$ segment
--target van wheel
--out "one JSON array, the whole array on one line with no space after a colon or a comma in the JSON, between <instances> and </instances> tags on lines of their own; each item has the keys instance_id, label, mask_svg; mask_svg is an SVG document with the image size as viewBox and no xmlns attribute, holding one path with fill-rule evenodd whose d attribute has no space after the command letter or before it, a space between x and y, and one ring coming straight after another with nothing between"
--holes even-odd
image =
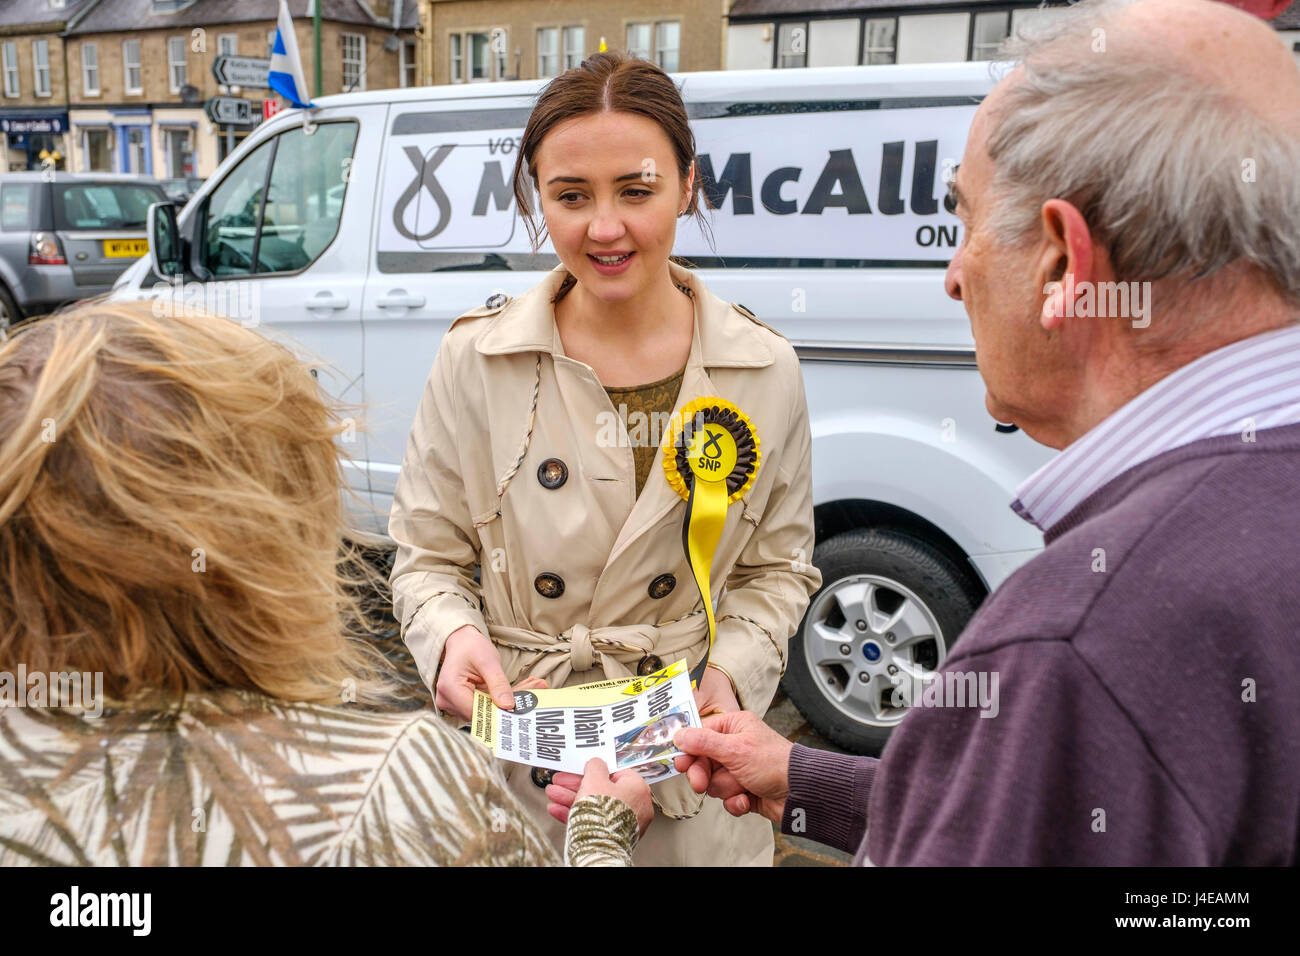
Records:
<instances>
[{"instance_id":1,"label":"van wheel","mask_svg":"<svg viewBox=\"0 0 1300 956\"><path fill-rule=\"evenodd\" d=\"M893 529L873 529L843 533L815 547L813 560L823 576L823 586L813 596L797 633L791 639L783 688L800 712L821 735L851 752L876 756L907 711L907 700L918 683L940 667L984 594L977 581L939 550L917 538Z\"/></svg>"}]
</instances>

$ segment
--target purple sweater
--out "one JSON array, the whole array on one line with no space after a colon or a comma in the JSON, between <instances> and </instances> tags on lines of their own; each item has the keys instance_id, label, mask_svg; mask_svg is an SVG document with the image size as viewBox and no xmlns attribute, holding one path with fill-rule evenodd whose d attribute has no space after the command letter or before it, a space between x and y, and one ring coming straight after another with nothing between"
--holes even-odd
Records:
<instances>
[{"instance_id":1,"label":"purple sweater","mask_svg":"<svg viewBox=\"0 0 1300 956\"><path fill-rule=\"evenodd\" d=\"M976 707L914 708L895 731L880 759L848 757L796 746L789 761L790 787L782 828L858 854L876 864L1296 865L1300 804L1300 424L1259 431L1253 444L1234 435L1197 441L1152 458L1102 486L1048 531L1045 550L1018 571L986 601L956 643L943 670L998 672L998 715L984 718Z\"/></svg>"}]
</instances>

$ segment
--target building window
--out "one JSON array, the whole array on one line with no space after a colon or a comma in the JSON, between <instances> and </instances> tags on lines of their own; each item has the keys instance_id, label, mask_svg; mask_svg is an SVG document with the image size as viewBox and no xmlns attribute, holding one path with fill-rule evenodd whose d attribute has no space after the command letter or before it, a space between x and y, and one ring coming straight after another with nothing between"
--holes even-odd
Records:
<instances>
[{"instance_id":1,"label":"building window","mask_svg":"<svg viewBox=\"0 0 1300 956\"><path fill-rule=\"evenodd\" d=\"M233 56L237 55L238 49L238 38L236 34L223 34L218 36L218 55L223 56Z\"/></svg>"},{"instance_id":2,"label":"building window","mask_svg":"<svg viewBox=\"0 0 1300 956\"><path fill-rule=\"evenodd\" d=\"M494 28L490 35L493 52L493 64L494 72L493 79L500 80L506 79L508 75L508 32L503 28Z\"/></svg>"},{"instance_id":3,"label":"building window","mask_svg":"<svg viewBox=\"0 0 1300 956\"><path fill-rule=\"evenodd\" d=\"M83 168L87 172L109 172L113 171L112 163L111 134L108 129L100 128L87 128L82 130Z\"/></svg>"},{"instance_id":4,"label":"building window","mask_svg":"<svg viewBox=\"0 0 1300 956\"><path fill-rule=\"evenodd\" d=\"M171 93L179 93L181 89L187 82L186 47L186 37L170 37L167 42L169 77L169 88Z\"/></svg>"},{"instance_id":5,"label":"building window","mask_svg":"<svg viewBox=\"0 0 1300 956\"><path fill-rule=\"evenodd\" d=\"M97 45L92 42L83 42L81 49L83 80L83 91L86 95L97 96L100 92L97 52Z\"/></svg>"},{"instance_id":6,"label":"building window","mask_svg":"<svg viewBox=\"0 0 1300 956\"><path fill-rule=\"evenodd\" d=\"M194 153L190 130L183 128L166 128L163 132L163 141L165 152L165 165L167 178L185 178L195 175Z\"/></svg>"},{"instance_id":7,"label":"building window","mask_svg":"<svg viewBox=\"0 0 1300 956\"><path fill-rule=\"evenodd\" d=\"M9 97L16 97L20 95L20 79L16 43L12 41L5 41L2 48L4 93Z\"/></svg>"},{"instance_id":8,"label":"building window","mask_svg":"<svg viewBox=\"0 0 1300 956\"><path fill-rule=\"evenodd\" d=\"M563 27L564 59L564 68L569 69L579 66L584 58L585 36L585 30L582 26Z\"/></svg>"},{"instance_id":9,"label":"building window","mask_svg":"<svg viewBox=\"0 0 1300 956\"><path fill-rule=\"evenodd\" d=\"M33 59L35 90L37 96L51 96L48 41L43 39L33 41Z\"/></svg>"},{"instance_id":10,"label":"building window","mask_svg":"<svg viewBox=\"0 0 1300 956\"><path fill-rule=\"evenodd\" d=\"M490 80L490 42L489 35L485 33L470 33L469 37L470 69L469 80L474 81Z\"/></svg>"},{"instance_id":11,"label":"building window","mask_svg":"<svg viewBox=\"0 0 1300 956\"><path fill-rule=\"evenodd\" d=\"M897 18L866 19L864 28L862 63L866 65L891 64L896 63Z\"/></svg>"},{"instance_id":12,"label":"building window","mask_svg":"<svg viewBox=\"0 0 1300 956\"><path fill-rule=\"evenodd\" d=\"M365 37L357 34L342 34L343 50L343 92L365 91Z\"/></svg>"},{"instance_id":13,"label":"building window","mask_svg":"<svg viewBox=\"0 0 1300 956\"><path fill-rule=\"evenodd\" d=\"M558 75L558 28L553 27L538 29L538 78L552 77Z\"/></svg>"},{"instance_id":14,"label":"building window","mask_svg":"<svg viewBox=\"0 0 1300 956\"><path fill-rule=\"evenodd\" d=\"M399 70L399 83L402 88L407 88L417 86L416 45L414 41L404 41L400 47Z\"/></svg>"},{"instance_id":15,"label":"building window","mask_svg":"<svg viewBox=\"0 0 1300 956\"><path fill-rule=\"evenodd\" d=\"M148 172L146 137L147 139L147 129L140 127L131 127L127 129L128 146L127 155L128 168L125 172L143 174Z\"/></svg>"},{"instance_id":16,"label":"building window","mask_svg":"<svg viewBox=\"0 0 1300 956\"><path fill-rule=\"evenodd\" d=\"M638 58L647 60L651 59L651 24L629 24L627 28L626 49L632 55Z\"/></svg>"},{"instance_id":17,"label":"building window","mask_svg":"<svg viewBox=\"0 0 1300 956\"><path fill-rule=\"evenodd\" d=\"M142 94L142 80L140 56L140 41L136 39L123 41L123 64L125 93L130 94Z\"/></svg>"},{"instance_id":18,"label":"building window","mask_svg":"<svg viewBox=\"0 0 1300 956\"><path fill-rule=\"evenodd\" d=\"M974 16L969 59L973 61L990 60L994 58L1002 42L1010 35L1010 11L976 13Z\"/></svg>"},{"instance_id":19,"label":"building window","mask_svg":"<svg viewBox=\"0 0 1300 956\"><path fill-rule=\"evenodd\" d=\"M464 82L462 35L453 33L450 37L450 53L449 57L450 67L450 81L454 83Z\"/></svg>"},{"instance_id":20,"label":"building window","mask_svg":"<svg viewBox=\"0 0 1300 956\"><path fill-rule=\"evenodd\" d=\"M655 23L656 51L656 64L667 73L679 70L680 23L673 21Z\"/></svg>"},{"instance_id":21,"label":"building window","mask_svg":"<svg viewBox=\"0 0 1300 956\"><path fill-rule=\"evenodd\" d=\"M793 23L780 23L778 29L778 51L777 68L805 67L807 63L807 46L808 26L807 22L795 22Z\"/></svg>"}]
</instances>

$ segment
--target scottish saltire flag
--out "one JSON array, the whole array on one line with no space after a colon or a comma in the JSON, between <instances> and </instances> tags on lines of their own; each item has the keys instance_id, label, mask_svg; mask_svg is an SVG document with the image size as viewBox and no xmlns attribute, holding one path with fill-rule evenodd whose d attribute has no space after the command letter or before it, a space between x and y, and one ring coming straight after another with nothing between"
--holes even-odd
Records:
<instances>
[{"instance_id":1,"label":"scottish saltire flag","mask_svg":"<svg viewBox=\"0 0 1300 956\"><path fill-rule=\"evenodd\" d=\"M280 0L276 34L270 59L268 83L270 88L281 95L297 108L313 106L308 97L308 90L291 18L285 0Z\"/></svg>"}]
</instances>

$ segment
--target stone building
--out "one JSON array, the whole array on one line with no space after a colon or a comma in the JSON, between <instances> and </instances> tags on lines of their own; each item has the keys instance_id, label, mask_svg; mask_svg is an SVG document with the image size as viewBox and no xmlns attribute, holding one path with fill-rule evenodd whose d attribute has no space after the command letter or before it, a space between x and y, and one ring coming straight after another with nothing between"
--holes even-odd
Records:
<instances>
[{"instance_id":1,"label":"stone building","mask_svg":"<svg viewBox=\"0 0 1300 956\"><path fill-rule=\"evenodd\" d=\"M265 88L220 88L212 72L213 61L222 55L267 59L275 32L279 0L5 0L0 5L0 73L5 85L0 110L0 132L7 133L8 168L36 168L40 148L58 148L62 166L75 171L135 172L162 177L206 177L252 127L219 128L204 114L204 101L222 94L250 99L256 116L262 116L264 100L283 103ZM417 0L321 0L321 94L417 85L423 81L416 60ZM306 15L313 0L288 0L309 86L314 88L315 56L312 19Z\"/></svg>"},{"instance_id":2,"label":"stone building","mask_svg":"<svg viewBox=\"0 0 1300 956\"><path fill-rule=\"evenodd\" d=\"M602 37L609 48L624 48L655 62L670 72L712 70L723 68L727 0L681 0L666 6L623 0L596 4L586 0L421 0L423 71L434 84L488 82L553 76L598 50Z\"/></svg>"},{"instance_id":3,"label":"stone building","mask_svg":"<svg viewBox=\"0 0 1300 956\"><path fill-rule=\"evenodd\" d=\"M62 34L70 20L94 0L5 0L0 6L0 136L3 140L4 163L0 170L40 169L42 157L48 157L56 168L66 168L68 152L68 111Z\"/></svg>"}]
</instances>

